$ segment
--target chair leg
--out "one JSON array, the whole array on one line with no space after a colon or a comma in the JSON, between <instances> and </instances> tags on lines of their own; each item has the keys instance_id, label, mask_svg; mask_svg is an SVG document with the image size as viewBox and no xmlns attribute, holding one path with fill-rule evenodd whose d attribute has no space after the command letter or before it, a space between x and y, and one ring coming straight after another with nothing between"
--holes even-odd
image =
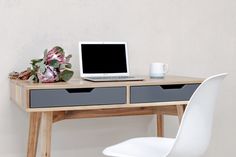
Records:
<instances>
[{"instance_id":1,"label":"chair leg","mask_svg":"<svg viewBox=\"0 0 236 157\"><path fill-rule=\"evenodd\" d=\"M156 121L157 123L157 136L159 137L163 137L164 135L164 115L162 114L158 114L156 115L157 117Z\"/></svg>"},{"instance_id":2,"label":"chair leg","mask_svg":"<svg viewBox=\"0 0 236 157\"><path fill-rule=\"evenodd\" d=\"M177 109L178 118L179 120L179 124L180 124L184 113L185 107L185 105L176 105Z\"/></svg>"}]
</instances>

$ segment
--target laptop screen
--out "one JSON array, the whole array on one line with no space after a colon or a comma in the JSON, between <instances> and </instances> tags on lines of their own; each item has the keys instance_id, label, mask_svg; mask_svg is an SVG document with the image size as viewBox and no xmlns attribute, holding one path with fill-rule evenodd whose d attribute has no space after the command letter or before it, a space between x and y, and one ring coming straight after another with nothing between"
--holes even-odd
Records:
<instances>
[{"instance_id":1,"label":"laptop screen","mask_svg":"<svg viewBox=\"0 0 236 157\"><path fill-rule=\"evenodd\" d=\"M106 73L127 73L127 69L126 50L126 45L124 44L81 44L81 54L83 73L93 74Z\"/></svg>"}]
</instances>

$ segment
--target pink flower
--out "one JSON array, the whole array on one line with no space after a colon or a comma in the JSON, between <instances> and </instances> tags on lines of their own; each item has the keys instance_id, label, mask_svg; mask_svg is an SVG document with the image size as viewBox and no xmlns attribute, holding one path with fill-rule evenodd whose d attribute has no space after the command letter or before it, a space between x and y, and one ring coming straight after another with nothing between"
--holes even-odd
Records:
<instances>
[{"instance_id":1,"label":"pink flower","mask_svg":"<svg viewBox=\"0 0 236 157\"><path fill-rule=\"evenodd\" d=\"M55 47L48 52L46 56L46 63L49 64L51 64L49 63L53 60L57 60L60 64L66 63L64 62L66 61L64 52L62 48L58 46Z\"/></svg>"},{"instance_id":2,"label":"pink flower","mask_svg":"<svg viewBox=\"0 0 236 157\"><path fill-rule=\"evenodd\" d=\"M58 72L52 67L47 65L46 68L45 72L43 73L38 72L37 74L39 81L40 82L45 83L49 83L56 82L56 81L58 78Z\"/></svg>"}]
</instances>

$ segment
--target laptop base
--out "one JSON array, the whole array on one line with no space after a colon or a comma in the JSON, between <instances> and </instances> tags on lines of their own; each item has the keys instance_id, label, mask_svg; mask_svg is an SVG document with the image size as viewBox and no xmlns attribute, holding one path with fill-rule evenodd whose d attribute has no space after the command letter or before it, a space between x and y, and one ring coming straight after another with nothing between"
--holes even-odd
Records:
<instances>
[{"instance_id":1,"label":"laptop base","mask_svg":"<svg viewBox=\"0 0 236 157\"><path fill-rule=\"evenodd\" d=\"M82 79L94 82L112 82L127 81L143 81L144 79L145 78L130 76L115 76L117 77L111 76L113 77L86 77Z\"/></svg>"}]
</instances>

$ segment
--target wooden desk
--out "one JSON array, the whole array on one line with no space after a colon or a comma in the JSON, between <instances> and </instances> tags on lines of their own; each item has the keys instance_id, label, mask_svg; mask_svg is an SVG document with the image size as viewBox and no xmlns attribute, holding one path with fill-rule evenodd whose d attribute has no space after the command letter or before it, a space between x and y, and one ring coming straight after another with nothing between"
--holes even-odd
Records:
<instances>
[{"instance_id":1,"label":"wooden desk","mask_svg":"<svg viewBox=\"0 0 236 157\"><path fill-rule=\"evenodd\" d=\"M52 124L59 121L69 119L104 117L136 115L144 115L155 114L157 117L157 136L163 136L163 115L178 115L180 121L184 112L184 108L192 94L203 80L204 79L176 76L168 76L164 79L151 79L147 78L143 81L119 82L105 82L97 83L80 80L73 80L66 83L55 83L51 84L31 83L27 81L13 80L10 81L11 95L11 100L21 108L30 114L28 145L27 157L36 157L36 154L39 131L42 136L42 152L41 157L50 157Z\"/></svg>"}]
</instances>

